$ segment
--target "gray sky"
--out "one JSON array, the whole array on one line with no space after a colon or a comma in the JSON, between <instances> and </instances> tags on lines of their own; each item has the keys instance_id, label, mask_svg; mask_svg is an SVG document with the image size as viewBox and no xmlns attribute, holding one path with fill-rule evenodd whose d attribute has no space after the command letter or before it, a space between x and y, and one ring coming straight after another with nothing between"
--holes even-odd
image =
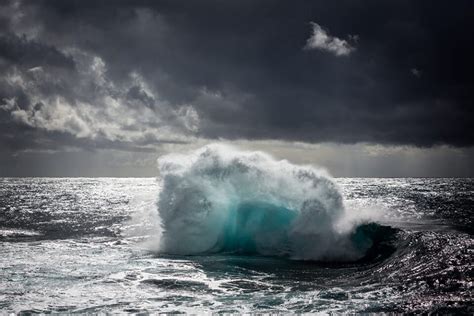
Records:
<instances>
[{"instance_id":1,"label":"gray sky","mask_svg":"<svg viewBox=\"0 0 474 316\"><path fill-rule=\"evenodd\" d=\"M213 142L225 142L247 149L264 150L279 158L307 164L319 164L337 176L474 176L473 82L474 28L474 3L468 0L451 3L440 1L315 1L300 3L270 0L258 1L14 1L0 1L0 176L156 176L156 157L169 151L184 151Z\"/></svg>"}]
</instances>

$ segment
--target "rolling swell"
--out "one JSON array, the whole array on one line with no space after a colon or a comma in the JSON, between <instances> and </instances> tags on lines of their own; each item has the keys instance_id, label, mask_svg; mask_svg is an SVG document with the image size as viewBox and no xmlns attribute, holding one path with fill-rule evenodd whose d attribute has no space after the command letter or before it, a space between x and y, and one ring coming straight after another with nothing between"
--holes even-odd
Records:
<instances>
[{"instance_id":1,"label":"rolling swell","mask_svg":"<svg viewBox=\"0 0 474 316\"><path fill-rule=\"evenodd\" d=\"M334 181L323 171L310 166L297 166L285 161L278 161L261 152L246 152L222 145L210 145L188 154L169 154L158 159L162 187L158 199L158 208L162 229L158 247L161 252L186 255L225 252L287 257L300 260L337 261L376 260L389 248L382 248L388 228L370 223L372 219L355 216L344 208L343 199Z\"/></svg>"}]
</instances>

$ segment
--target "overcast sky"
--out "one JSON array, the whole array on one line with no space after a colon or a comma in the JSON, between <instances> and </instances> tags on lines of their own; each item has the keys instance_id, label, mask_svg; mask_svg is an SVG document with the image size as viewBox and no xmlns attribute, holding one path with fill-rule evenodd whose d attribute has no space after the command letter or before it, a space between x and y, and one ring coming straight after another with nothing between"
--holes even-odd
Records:
<instances>
[{"instance_id":1,"label":"overcast sky","mask_svg":"<svg viewBox=\"0 0 474 316\"><path fill-rule=\"evenodd\" d=\"M386 1L275 1L271 0L251 1L149 1L47 0L18 1L0 0L0 176L156 176L156 157L170 151L183 151L217 141L229 143L245 148L264 150L280 158L300 163L321 165L337 176L474 176L474 79L474 1L420 1L408 0Z\"/></svg>"}]
</instances>

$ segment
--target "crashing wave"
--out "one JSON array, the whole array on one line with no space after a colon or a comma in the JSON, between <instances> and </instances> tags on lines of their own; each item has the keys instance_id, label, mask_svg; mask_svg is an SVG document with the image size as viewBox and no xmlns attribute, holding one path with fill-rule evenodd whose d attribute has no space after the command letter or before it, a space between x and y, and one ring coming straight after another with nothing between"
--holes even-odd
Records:
<instances>
[{"instance_id":1,"label":"crashing wave","mask_svg":"<svg viewBox=\"0 0 474 316\"><path fill-rule=\"evenodd\" d=\"M342 196L336 184L325 171L309 166L297 166L285 160L278 161L265 153L242 151L226 145L212 144L187 154L170 154L160 157L158 161L161 180L161 188L157 204L162 227L159 245L160 252L175 254L199 254L225 252L289 257L293 259L312 260L356 260L361 258L372 245L370 237L364 234L353 221L346 220L355 217L345 210Z\"/></svg>"}]
</instances>

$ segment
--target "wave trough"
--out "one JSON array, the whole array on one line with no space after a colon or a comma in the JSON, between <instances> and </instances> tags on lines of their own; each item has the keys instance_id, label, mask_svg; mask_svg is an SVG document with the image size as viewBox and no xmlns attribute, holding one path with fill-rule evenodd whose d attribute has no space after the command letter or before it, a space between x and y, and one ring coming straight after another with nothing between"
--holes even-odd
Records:
<instances>
[{"instance_id":1,"label":"wave trough","mask_svg":"<svg viewBox=\"0 0 474 316\"><path fill-rule=\"evenodd\" d=\"M226 145L212 144L187 154L168 154L158 159L161 182L161 188L157 203L162 229L159 241L159 250L165 253L187 255L226 252L288 257L293 259L327 261L339 260L348 261L361 259L373 244L370 234L358 228L367 219L359 218L345 209L342 196L336 184L326 172L311 166L297 166L283 159L279 161L264 153L243 151Z\"/></svg>"}]
</instances>

